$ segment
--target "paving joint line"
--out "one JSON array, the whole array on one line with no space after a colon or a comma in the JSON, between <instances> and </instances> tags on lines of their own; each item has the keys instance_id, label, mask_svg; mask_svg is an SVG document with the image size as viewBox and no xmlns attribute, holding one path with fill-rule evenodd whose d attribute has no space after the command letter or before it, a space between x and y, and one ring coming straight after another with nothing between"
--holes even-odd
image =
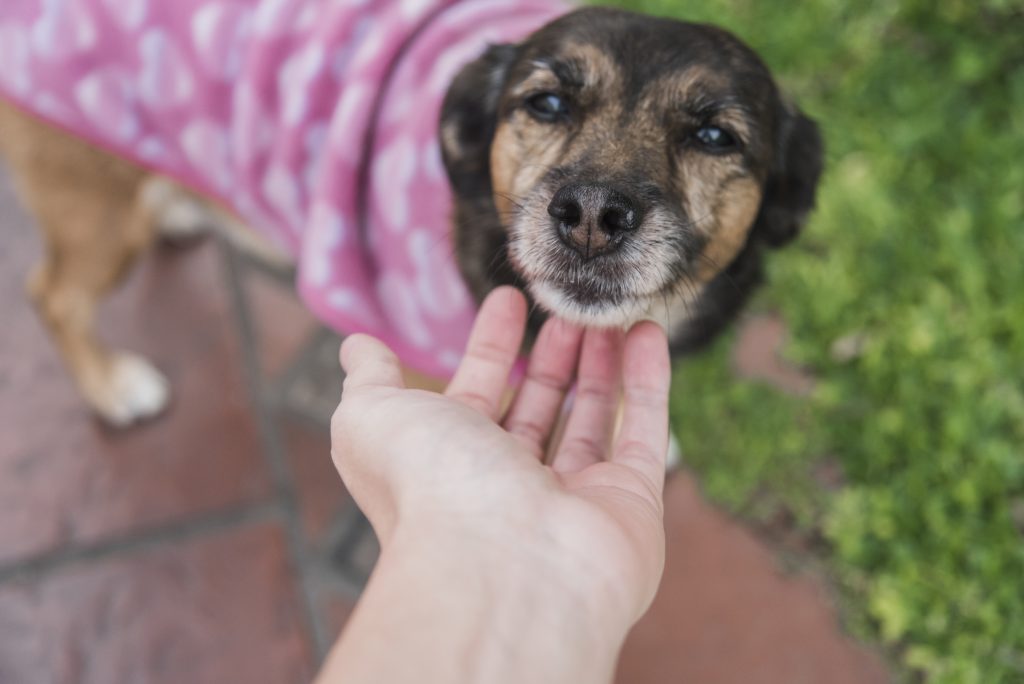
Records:
<instances>
[{"instance_id":1,"label":"paving joint line","mask_svg":"<svg viewBox=\"0 0 1024 684\"><path fill-rule=\"evenodd\" d=\"M245 283L247 272L269 273L259 267L257 260L235 250L228 241L222 240L220 245L222 263L241 346L242 368L250 396L250 406L255 415L263 459L269 470L276 495L281 506L290 569L293 576L293 587L300 611L302 623L317 664L323 661L332 640L316 611L317 600L309 578L310 553L301 524L301 515L294 476L289 460L281 423L281 401L264 393L266 384L259 354L259 337L254 314Z\"/></svg>"},{"instance_id":2,"label":"paving joint line","mask_svg":"<svg viewBox=\"0 0 1024 684\"><path fill-rule=\"evenodd\" d=\"M5 565L0 565L0 584L14 581L39 578L77 564L104 560L109 558L148 551L173 542L190 541L244 525L273 520L283 522L286 517L285 508L280 501L270 500L236 506L157 526L147 528L86 545L71 545Z\"/></svg>"}]
</instances>

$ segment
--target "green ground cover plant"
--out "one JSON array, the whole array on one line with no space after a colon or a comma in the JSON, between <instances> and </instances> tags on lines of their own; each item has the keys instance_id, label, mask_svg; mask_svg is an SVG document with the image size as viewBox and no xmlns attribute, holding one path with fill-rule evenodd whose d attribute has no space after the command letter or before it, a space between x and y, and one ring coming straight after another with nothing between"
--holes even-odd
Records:
<instances>
[{"instance_id":1,"label":"green ground cover plant","mask_svg":"<svg viewBox=\"0 0 1024 684\"><path fill-rule=\"evenodd\" d=\"M757 49L791 94L822 126L829 149L818 209L798 242L770 259L770 280L754 307L781 312L791 332L785 355L817 376L816 389L807 397L790 397L764 385L735 379L729 365L730 338L723 339L707 354L678 364L672 419L689 462L710 497L756 523L786 510L798 527L824 539L820 553L843 595L845 624L860 637L884 647L901 678L939 683L994 684L1024 681L1024 5L1020 0L871 2L718 0L621 0L616 4L650 13L723 25ZM841 466L842 486L824 488L813 475L823 462Z\"/></svg>"}]
</instances>

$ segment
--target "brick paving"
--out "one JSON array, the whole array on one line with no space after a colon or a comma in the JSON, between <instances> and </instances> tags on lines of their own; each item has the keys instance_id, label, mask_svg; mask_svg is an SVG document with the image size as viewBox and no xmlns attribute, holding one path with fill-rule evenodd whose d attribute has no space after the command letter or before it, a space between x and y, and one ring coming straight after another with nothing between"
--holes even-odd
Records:
<instances>
[{"instance_id":1,"label":"brick paving","mask_svg":"<svg viewBox=\"0 0 1024 684\"><path fill-rule=\"evenodd\" d=\"M308 682L326 648L340 630L358 595L354 582L338 571L338 550L352 506L332 468L325 433L291 421L282 425L287 457L279 464L265 458L242 376L242 366L216 250L208 243L185 249L161 249L149 257L100 313L105 337L150 356L171 380L175 393L172 408L159 420L123 433L109 431L86 415L37 319L24 301L22 281L39 254L38 240L26 216L14 205L7 176L0 171L0 520L0 680L2 684ZM772 554L747 531L704 502L688 476L676 475L666 489L668 564L659 596L624 648L617 681L630 684L693 682L884 682L887 675L878 658L840 633L827 592L811 578L782 574ZM262 289L256 297L271 366L279 365L310 328L309 316L286 298ZM375 551L371 541L361 546L358 566L369 567ZM749 359L765 355L748 339Z\"/></svg>"}]
</instances>

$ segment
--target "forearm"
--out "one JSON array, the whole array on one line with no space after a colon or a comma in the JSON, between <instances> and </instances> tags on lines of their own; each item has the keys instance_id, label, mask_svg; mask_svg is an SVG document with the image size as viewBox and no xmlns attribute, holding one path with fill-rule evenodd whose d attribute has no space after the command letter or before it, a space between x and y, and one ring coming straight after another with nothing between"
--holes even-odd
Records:
<instances>
[{"instance_id":1,"label":"forearm","mask_svg":"<svg viewBox=\"0 0 1024 684\"><path fill-rule=\"evenodd\" d=\"M590 597L568 587L551 585L539 569L524 567L525 553L506 558L502 553L468 554L460 540L449 542L398 532L385 550L365 592L320 675L319 684L345 684L407 682L458 684L462 682L514 683L574 682L579 684L610 682L626 628Z\"/></svg>"}]
</instances>

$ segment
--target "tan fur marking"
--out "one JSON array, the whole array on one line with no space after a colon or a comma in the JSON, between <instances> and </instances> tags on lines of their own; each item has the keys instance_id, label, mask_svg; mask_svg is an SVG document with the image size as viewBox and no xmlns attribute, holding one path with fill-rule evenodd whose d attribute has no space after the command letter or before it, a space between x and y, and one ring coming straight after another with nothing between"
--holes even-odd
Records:
<instances>
[{"instance_id":1,"label":"tan fur marking","mask_svg":"<svg viewBox=\"0 0 1024 684\"><path fill-rule=\"evenodd\" d=\"M762 192L757 182L750 178L741 178L730 182L718 192L718 206L715 218L715 229L701 255L697 280L703 283L708 281L735 258L746 242L761 202Z\"/></svg>"},{"instance_id":2,"label":"tan fur marking","mask_svg":"<svg viewBox=\"0 0 1024 684\"><path fill-rule=\"evenodd\" d=\"M490 158L490 167L494 200L499 216L504 217L509 216L514 207L510 199L513 189L513 181L519 161L519 151L518 146L515 142L515 134L510 125L502 124L497 130L492 144Z\"/></svg>"},{"instance_id":3,"label":"tan fur marking","mask_svg":"<svg viewBox=\"0 0 1024 684\"><path fill-rule=\"evenodd\" d=\"M520 98L531 92L547 90L558 90L561 86L557 77L546 65L538 64L533 72L527 78L522 81L510 92L510 96L514 98Z\"/></svg>"},{"instance_id":4,"label":"tan fur marking","mask_svg":"<svg viewBox=\"0 0 1024 684\"><path fill-rule=\"evenodd\" d=\"M696 64L680 73L664 76L651 82L646 86L645 90L649 97L657 98L661 103L675 103L684 102L693 98L696 93L714 88L719 88L725 85L724 78L704 65Z\"/></svg>"},{"instance_id":5,"label":"tan fur marking","mask_svg":"<svg viewBox=\"0 0 1024 684\"><path fill-rule=\"evenodd\" d=\"M604 96L610 99L616 99L621 91L621 78L615 62L601 49L594 45L583 43L568 44L563 53L564 58L578 62L583 67L584 75L584 89L591 89L600 91Z\"/></svg>"},{"instance_id":6,"label":"tan fur marking","mask_svg":"<svg viewBox=\"0 0 1024 684\"><path fill-rule=\"evenodd\" d=\"M526 113L516 112L512 121L499 125L492 143L490 161L493 193L499 216L508 217L517 209L517 204L536 187L545 173L559 161L564 133L562 129L532 121Z\"/></svg>"},{"instance_id":7,"label":"tan fur marking","mask_svg":"<svg viewBox=\"0 0 1024 684\"><path fill-rule=\"evenodd\" d=\"M750 127L748 119L742 110L735 108L726 108L716 113L712 119L712 123L727 128L737 135L741 141L749 141L751 134Z\"/></svg>"}]
</instances>

